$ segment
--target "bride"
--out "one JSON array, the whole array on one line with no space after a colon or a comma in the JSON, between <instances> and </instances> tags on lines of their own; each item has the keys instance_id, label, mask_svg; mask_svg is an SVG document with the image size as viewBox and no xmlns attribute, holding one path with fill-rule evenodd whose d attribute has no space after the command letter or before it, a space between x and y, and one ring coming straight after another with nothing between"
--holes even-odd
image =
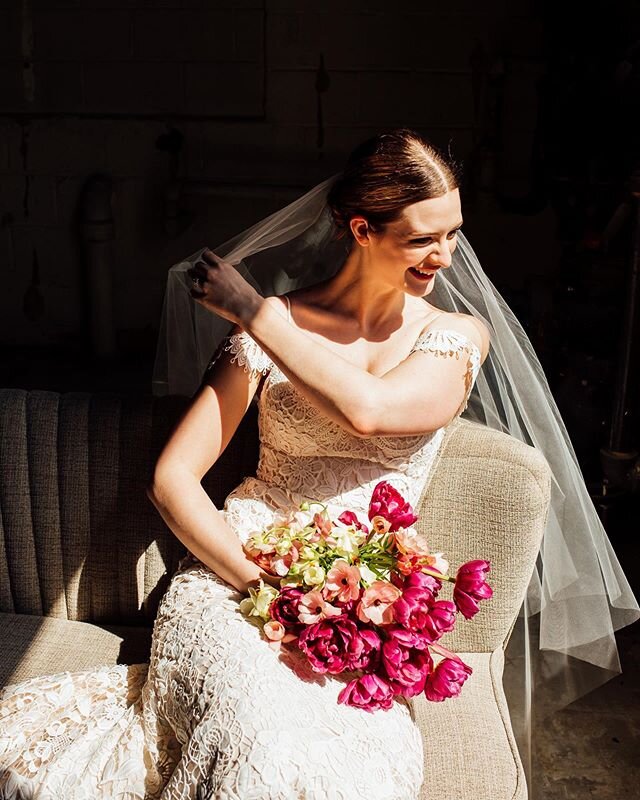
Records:
<instances>
[{"instance_id":1,"label":"bride","mask_svg":"<svg viewBox=\"0 0 640 800\"><path fill-rule=\"evenodd\" d=\"M447 311L429 299L451 265L463 219L455 167L415 133L401 129L371 139L355 150L326 197L333 235L344 242L347 255L337 272L304 288L264 298L233 264L206 249L189 268L191 303L234 324L214 355L195 395L160 455L148 494L165 521L188 550L161 603L155 624L149 665L121 666L33 679L6 688L0 707L0 798L225 798L409 800L416 797L423 779L422 739L407 702L397 698L391 709L371 715L336 702L344 677L315 674L296 649L272 650L256 628L238 612L243 595L261 580L279 584L245 556L242 545L250 535L310 497L326 504L331 514L350 509L365 519L373 486L387 479L415 506L427 481L447 425L464 411L490 349L490 328L475 314ZM259 407L260 457L256 476L244 479L217 510L200 481L224 451L254 397ZM625 596L623 608L637 610L633 597Z\"/></svg>"}]
</instances>

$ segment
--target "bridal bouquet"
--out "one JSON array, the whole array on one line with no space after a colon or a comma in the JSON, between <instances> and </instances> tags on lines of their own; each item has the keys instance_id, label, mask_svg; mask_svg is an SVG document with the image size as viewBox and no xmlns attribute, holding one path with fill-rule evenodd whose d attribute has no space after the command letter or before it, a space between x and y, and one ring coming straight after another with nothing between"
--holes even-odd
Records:
<instances>
[{"instance_id":1,"label":"bridal bouquet","mask_svg":"<svg viewBox=\"0 0 640 800\"><path fill-rule=\"evenodd\" d=\"M239 603L243 614L255 618L274 649L294 641L317 673L359 672L338 695L338 701L370 712L391 707L395 695L411 698L423 692L428 700L438 701L457 696L472 670L455 654L437 643L444 633L453 630L458 612L470 620L479 610L478 602L493 596L485 577L491 562L476 559L460 566L454 579L447 574L449 566L442 553L431 554L424 538L412 526L418 518L398 491L384 480L374 488L368 512L369 527L352 511L345 511L334 521L323 504L304 502L296 511L254 534L244 545L245 552L268 573L280 576L280 590L263 582ZM436 598L445 581L453 582L453 601ZM435 667L432 652L444 657ZM321 506L321 511L312 512L312 506Z\"/></svg>"}]
</instances>

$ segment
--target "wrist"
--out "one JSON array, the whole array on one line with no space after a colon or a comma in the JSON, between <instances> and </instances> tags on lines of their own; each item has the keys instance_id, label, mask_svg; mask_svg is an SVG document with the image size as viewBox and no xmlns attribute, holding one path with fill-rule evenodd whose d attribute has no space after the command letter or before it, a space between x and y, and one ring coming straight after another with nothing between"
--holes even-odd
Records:
<instances>
[{"instance_id":1,"label":"wrist","mask_svg":"<svg viewBox=\"0 0 640 800\"><path fill-rule=\"evenodd\" d=\"M265 298L254 290L254 292L242 306L237 316L237 322L245 330L249 331L254 320L265 304Z\"/></svg>"}]
</instances>

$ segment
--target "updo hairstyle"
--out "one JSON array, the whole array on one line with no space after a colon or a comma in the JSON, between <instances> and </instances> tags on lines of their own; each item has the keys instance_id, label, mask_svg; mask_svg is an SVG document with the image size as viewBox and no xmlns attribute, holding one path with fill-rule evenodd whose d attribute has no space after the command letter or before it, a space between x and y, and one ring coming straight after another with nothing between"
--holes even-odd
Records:
<instances>
[{"instance_id":1,"label":"updo hairstyle","mask_svg":"<svg viewBox=\"0 0 640 800\"><path fill-rule=\"evenodd\" d=\"M408 129L397 129L369 139L357 147L351 154L343 171L331 188L327 202L340 238L350 232L349 221L356 216L363 216L374 233L381 233L386 225L399 219L404 207L413 203L441 196L459 187L460 167L452 160L447 158L417 133Z\"/></svg>"}]
</instances>

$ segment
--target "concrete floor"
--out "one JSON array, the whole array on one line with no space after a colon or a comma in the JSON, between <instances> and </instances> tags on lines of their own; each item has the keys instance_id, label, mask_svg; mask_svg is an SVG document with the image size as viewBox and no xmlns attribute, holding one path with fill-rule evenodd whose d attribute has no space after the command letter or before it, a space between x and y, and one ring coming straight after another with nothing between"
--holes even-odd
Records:
<instances>
[{"instance_id":1,"label":"concrete floor","mask_svg":"<svg viewBox=\"0 0 640 800\"><path fill-rule=\"evenodd\" d=\"M640 797L640 623L636 623L616 633L623 673L622 674L553 715L538 730L541 795L534 800L633 800Z\"/></svg>"}]
</instances>

